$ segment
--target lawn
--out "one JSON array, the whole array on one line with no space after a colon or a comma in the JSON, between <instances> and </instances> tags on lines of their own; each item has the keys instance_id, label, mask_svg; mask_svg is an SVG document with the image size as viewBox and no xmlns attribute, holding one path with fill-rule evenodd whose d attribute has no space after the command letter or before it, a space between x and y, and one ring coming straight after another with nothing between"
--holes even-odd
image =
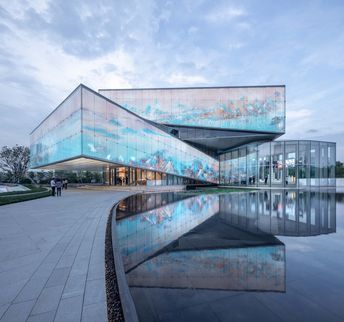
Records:
<instances>
[{"instance_id":1,"label":"lawn","mask_svg":"<svg viewBox=\"0 0 344 322\"><path fill-rule=\"evenodd\" d=\"M2 193L0 195L0 206L12 203L15 203L23 201L31 200L39 198L46 197L51 195L50 189L42 187L37 187L30 185L24 185L30 189L31 190L25 191L10 192Z\"/></svg>"}]
</instances>

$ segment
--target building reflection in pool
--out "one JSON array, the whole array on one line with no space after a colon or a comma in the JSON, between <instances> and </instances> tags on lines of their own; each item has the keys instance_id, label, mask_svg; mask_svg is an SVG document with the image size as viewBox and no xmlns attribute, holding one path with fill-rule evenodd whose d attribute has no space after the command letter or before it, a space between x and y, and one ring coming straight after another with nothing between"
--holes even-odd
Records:
<instances>
[{"instance_id":1,"label":"building reflection in pool","mask_svg":"<svg viewBox=\"0 0 344 322\"><path fill-rule=\"evenodd\" d=\"M188 198L151 195L145 197L148 211L142 211L136 196L127 198L122 205L120 212L120 218L117 223L118 239L129 286L150 287L208 289L284 292L286 275L285 245L274 236L309 236L336 232L336 219L335 194L328 191L267 190L261 191L213 195L199 195ZM127 210L128 216L124 215ZM167 203L168 198L171 202Z\"/></svg>"}]
</instances>

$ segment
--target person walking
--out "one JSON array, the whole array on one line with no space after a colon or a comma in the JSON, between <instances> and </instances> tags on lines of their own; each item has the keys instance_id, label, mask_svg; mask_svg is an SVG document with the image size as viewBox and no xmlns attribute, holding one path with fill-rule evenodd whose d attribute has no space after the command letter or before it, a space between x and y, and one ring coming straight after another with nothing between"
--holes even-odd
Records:
<instances>
[{"instance_id":1,"label":"person walking","mask_svg":"<svg viewBox=\"0 0 344 322\"><path fill-rule=\"evenodd\" d=\"M62 184L61 178L60 180L59 177L56 181L57 196L61 196Z\"/></svg>"},{"instance_id":2,"label":"person walking","mask_svg":"<svg viewBox=\"0 0 344 322\"><path fill-rule=\"evenodd\" d=\"M55 178L52 178L51 182L50 180L50 185L52 192L52 196L55 196L56 183Z\"/></svg>"},{"instance_id":3,"label":"person walking","mask_svg":"<svg viewBox=\"0 0 344 322\"><path fill-rule=\"evenodd\" d=\"M67 191L68 180L66 179L63 180L63 185L64 189L66 189Z\"/></svg>"}]
</instances>

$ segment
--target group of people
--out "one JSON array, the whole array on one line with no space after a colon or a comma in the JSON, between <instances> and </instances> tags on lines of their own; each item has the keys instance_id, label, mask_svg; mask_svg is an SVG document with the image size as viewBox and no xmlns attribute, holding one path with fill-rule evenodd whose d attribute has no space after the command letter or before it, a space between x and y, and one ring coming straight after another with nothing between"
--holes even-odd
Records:
<instances>
[{"instance_id":1,"label":"group of people","mask_svg":"<svg viewBox=\"0 0 344 322\"><path fill-rule=\"evenodd\" d=\"M52 191L52 196L58 195L56 196L61 196L61 193L62 189L66 189L67 191L68 181L67 179L53 178L52 179L50 182L50 184Z\"/></svg>"}]
</instances>

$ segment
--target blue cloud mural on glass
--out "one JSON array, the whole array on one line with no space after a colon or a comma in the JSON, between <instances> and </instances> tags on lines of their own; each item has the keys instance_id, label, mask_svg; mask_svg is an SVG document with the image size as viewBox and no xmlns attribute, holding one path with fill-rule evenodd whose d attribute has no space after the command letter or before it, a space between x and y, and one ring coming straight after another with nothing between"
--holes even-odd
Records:
<instances>
[{"instance_id":1,"label":"blue cloud mural on glass","mask_svg":"<svg viewBox=\"0 0 344 322\"><path fill-rule=\"evenodd\" d=\"M30 134L30 166L33 168L42 166L68 159L81 155L81 103L80 105L81 88L79 87L74 91Z\"/></svg>"},{"instance_id":2,"label":"blue cloud mural on glass","mask_svg":"<svg viewBox=\"0 0 344 322\"><path fill-rule=\"evenodd\" d=\"M86 88L82 88L82 129L83 155L131 166L148 169L209 182L218 182L218 161L215 159L179 140L142 119L113 103L94 93Z\"/></svg>"},{"instance_id":3,"label":"blue cloud mural on glass","mask_svg":"<svg viewBox=\"0 0 344 322\"><path fill-rule=\"evenodd\" d=\"M182 200L177 202L132 216L127 217L117 222L117 236L119 247L123 255L124 265L126 271L132 268L160 249L189 231L203 222L215 214L219 211L219 195L201 195Z\"/></svg>"},{"instance_id":4,"label":"blue cloud mural on glass","mask_svg":"<svg viewBox=\"0 0 344 322\"><path fill-rule=\"evenodd\" d=\"M79 157L88 157L121 165L135 167L162 172L208 182L218 182L219 164L217 160L167 133L84 86L80 86L46 119L31 133L31 167L35 168Z\"/></svg>"},{"instance_id":5,"label":"blue cloud mural on glass","mask_svg":"<svg viewBox=\"0 0 344 322\"><path fill-rule=\"evenodd\" d=\"M151 89L146 89L124 90L117 89L113 90L101 90L98 92L138 115L155 122L172 125L194 126L214 128L243 130L280 133L285 133L285 86L260 86L258 87L240 87L204 88Z\"/></svg>"}]
</instances>

